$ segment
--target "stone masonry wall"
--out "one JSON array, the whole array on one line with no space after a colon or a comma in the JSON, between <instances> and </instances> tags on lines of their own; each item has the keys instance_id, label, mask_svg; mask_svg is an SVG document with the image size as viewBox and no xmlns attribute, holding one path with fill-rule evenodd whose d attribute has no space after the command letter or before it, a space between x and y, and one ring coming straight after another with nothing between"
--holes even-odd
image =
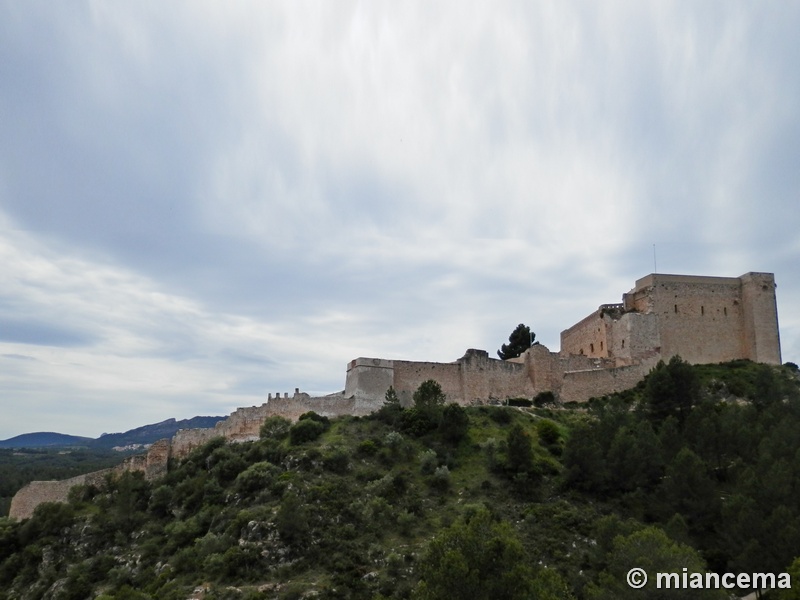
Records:
<instances>
[{"instance_id":1,"label":"stone masonry wall","mask_svg":"<svg viewBox=\"0 0 800 600\"><path fill-rule=\"evenodd\" d=\"M393 370L393 386L396 391L402 406L411 406L413 402L413 392L425 381L431 379L438 382L447 398L447 402L455 402L461 404L465 402L462 391L461 368L457 362L451 363L416 362L395 360Z\"/></svg>"},{"instance_id":2,"label":"stone masonry wall","mask_svg":"<svg viewBox=\"0 0 800 600\"><path fill-rule=\"evenodd\" d=\"M465 404L473 404L496 400L503 400L509 398L532 398L535 394L533 384L528 375L527 365L490 358L485 351L469 350L459 362L462 381L461 401Z\"/></svg>"},{"instance_id":3,"label":"stone masonry wall","mask_svg":"<svg viewBox=\"0 0 800 600\"><path fill-rule=\"evenodd\" d=\"M749 352L748 358L754 361L770 364L781 364L781 355L774 276L769 273L748 273L740 278L742 282L742 304L745 317L744 326L744 343Z\"/></svg>"},{"instance_id":4,"label":"stone masonry wall","mask_svg":"<svg viewBox=\"0 0 800 600\"><path fill-rule=\"evenodd\" d=\"M631 388L637 384L655 365L656 359L640 364L610 369L600 369L566 372L563 376L563 381L559 395L559 399L563 402L584 402L591 397L597 397Z\"/></svg>"}]
</instances>

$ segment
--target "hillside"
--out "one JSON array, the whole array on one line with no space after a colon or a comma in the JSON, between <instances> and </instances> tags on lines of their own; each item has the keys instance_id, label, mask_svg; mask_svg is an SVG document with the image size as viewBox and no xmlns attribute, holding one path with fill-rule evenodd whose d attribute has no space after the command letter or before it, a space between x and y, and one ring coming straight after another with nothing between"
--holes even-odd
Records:
<instances>
[{"instance_id":1,"label":"hillside","mask_svg":"<svg viewBox=\"0 0 800 600\"><path fill-rule=\"evenodd\" d=\"M71 447L86 447L94 440L91 438L76 436L52 432L37 432L33 433L22 434L5 440L0 440L0 448L8 448L12 449L21 448Z\"/></svg>"},{"instance_id":2,"label":"hillside","mask_svg":"<svg viewBox=\"0 0 800 600\"><path fill-rule=\"evenodd\" d=\"M258 441L229 445L219 438L198 449L161 480L151 483L130 472L97 488L76 489L69 504L38 506L34 517L20 523L0 519L0 599L146 599L387 598L624 598L657 598L658 589L628 589L623 576L634 565L662 571L781 572L791 569L800 578L800 389L795 368L769 368L744 361L700 368L671 360L634 389L570 409L442 406L434 386L421 386L415 408L404 410L392 403L371 417L328 420L311 413L294 425L276 416L267 420ZM682 590L680 598L725 598L717 590Z\"/></svg>"}]
</instances>

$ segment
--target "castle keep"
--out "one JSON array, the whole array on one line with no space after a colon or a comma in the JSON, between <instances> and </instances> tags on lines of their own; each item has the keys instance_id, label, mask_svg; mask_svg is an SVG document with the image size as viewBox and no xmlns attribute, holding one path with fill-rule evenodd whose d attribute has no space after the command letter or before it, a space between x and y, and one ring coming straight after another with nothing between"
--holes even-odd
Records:
<instances>
[{"instance_id":1,"label":"castle keep","mask_svg":"<svg viewBox=\"0 0 800 600\"><path fill-rule=\"evenodd\" d=\"M18 492L12 500L9 516L20 519L30 517L38 503L66 501L71 486L100 482L105 475L126 471L142 471L147 479L157 479L166 473L170 459L182 459L193 449L218 436L235 442L257 439L262 422L274 414L294 420L310 410L327 417L370 414L382 405L386 391L392 385L403 405L411 405L413 393L425 380L434 379L440 384L449 401L461 404L499 403L509 398L532 398L540 392L551 391L561 402L579 402L632 387L659 361L677 355L694 364L744 359L770 364L781 364L781 354L773 273L749 273L737 278L652 274L638 280L632 290L622 296L622 303L604 305L561 333L561 351L554 352L537 343L518 358L505 361L490 358L487 351L470 349L462 358L450 363L405 361L376 358L356 358L348 364L344 392L315 398L296 389L292 397L271 394L262 406L240 408L211 429L180 430L172 439L155 442L145 456L131 457L117 468L62 481L32 482Z\"/></svg>"}]
</instances>

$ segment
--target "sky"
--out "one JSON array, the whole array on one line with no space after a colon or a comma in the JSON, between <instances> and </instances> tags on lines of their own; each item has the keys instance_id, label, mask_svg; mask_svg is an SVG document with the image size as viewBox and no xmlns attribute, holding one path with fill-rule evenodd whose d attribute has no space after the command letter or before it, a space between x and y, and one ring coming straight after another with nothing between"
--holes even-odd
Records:
<instances>
[{"instance_id":1,"label":"sky","mask_svg":"<svg viewBox=\"0 0 800 600\"><path fill-rule=\"evenodd\" d=\"M735 277L750 271L775 272L783 361L800 362L800 5L794 2L406 2L86 1L0 1L0 439L38 430L95 437L171 418L226 414L242 406L260 405L275 392L329 393L343 390L347 362L358 356L450 362L472 347L495 353L518 323L526 323L551 350L559 350L559 333L604 303L619 302L636 280L652 272Z\"/></svg>"}]
</instances>

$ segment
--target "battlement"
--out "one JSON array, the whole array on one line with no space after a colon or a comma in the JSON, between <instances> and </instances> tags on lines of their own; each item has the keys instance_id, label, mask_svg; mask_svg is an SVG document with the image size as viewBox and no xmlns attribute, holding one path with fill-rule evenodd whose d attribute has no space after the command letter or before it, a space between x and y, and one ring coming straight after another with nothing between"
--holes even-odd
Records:
<instances>
[{"instance_id":1,"label":"battlement","mask_svg":"<svg viewBox=\"0 0 800 600\"><path fill-rule=\"evenodd\" d=\"M264 420L274 414L293 420L312 410L323 416L367 415L381 407L388 387L393 387L402 405L411 405L413 393L425 380L438 381L449 402L462 404L501 403L510 398L532 398L540 392L550 391L561 401L582 401L632 387L659 361L677 355L692 363L709 363L745 359L772 364L781 364L774 276L770 273L749 272L739 278L654 274L640 278L620 303L603 304L585 318L561 333L561 350L556 353L537 343L518 358L504 361L489 357L486 350L468 349L460 359L447 363L392 360L360 357L347 363L345 391L315 398L295 387L294 394L269 393L263 405L239 408L213 428L178 431L172 439L155 442L144 456L131 457L115 469L83 475L65 481L33 482L21 489L12 500L10 516L18 519L30 517L36 505L47 501L64 502L72 486L89 483L98 484L106 477L124 471L142 471L149 480L165 475L171 459L182 460L195 448L218 436L237 443L257 439Z\"/></svg>"}]
</instances>

